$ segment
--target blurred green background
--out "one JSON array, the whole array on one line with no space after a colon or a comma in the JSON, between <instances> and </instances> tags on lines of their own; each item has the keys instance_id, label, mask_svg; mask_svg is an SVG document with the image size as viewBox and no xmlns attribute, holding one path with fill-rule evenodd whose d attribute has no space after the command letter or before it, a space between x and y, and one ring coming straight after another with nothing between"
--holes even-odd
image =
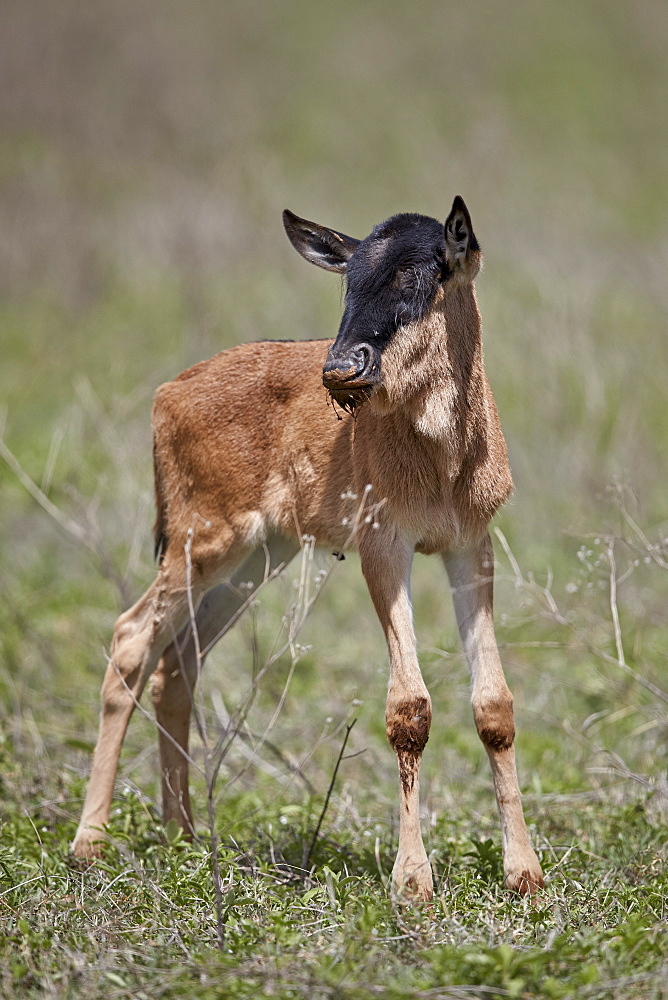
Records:
<instances>
[{"instance_id":1,"label":"blurred green background","mask_svg":"<svg viewBox=\"0 0 668 1000\"><path fill-rule=\"evenodd\" d=\"M288 244L279 218L283 207L361 238L391 213L413 210L445 219L455 194L465 197L487 262L478 283L488 368L511 454L517 492L499 521L526 579L521 585L499 548L499 632L522 726L523 782L537 792L598 782L585 770L599 751L563 730L597 716L601 743L620 748L643 775L658 771L666 728L665 711L642 682L663 683L667 657L666 544L668 133L668 7L662 0L455 2L195 0L31 3L4 0L0 8L0 384L2 437L23 470L89 543L80 545L34 500L9 465L0 461L0 680L5 728L20 753L37 750L47 785L63 763L85 771L89 756L76 753L77 739L94 735L98 690L113 619L151 580L152 484L149 407L155 386L202 357L247 339L324 337L336 333L343 297L338 279L306 266ZM385 648L353 558L339 568L303 641L309 644L275 738L298 753L316 743L327 718L344 719L353 701L363 701L358 746L369 740L388 784L387 813L394 803L394 762L383 741ZM419 559L416 566L415 601L425 673L439 703L425 786L436 810L453 805L439 779L444 765L460 794L481 787L490 814L489 774L467 710L467 682L440 564ZM265 628L268 649L291 591L289 581L268 597L268 610L228 639L214 674L227 693L246 683L252 628ZM620 659L609 599L610 544L618 562L620 634L636 679L590 649ZM268 717L282 686L280 671L265 692ZM137 768L151 733L135 738Z\"/></svg>"},{"instance_id":2,"label":"blurred green background","mask_svg":"<svg viewBox=\"0 0 668 1000\"><path fill-rule=\"evenodd\" d=\"M7 410L6 437L33 475L41 476L51 442L83 378L106 409L123 395L144 408L152 384L202 356L247 338L327 336L337 329L341 295L336 280L305 268L285 240L279 216L283 206L361 237L389 214L409 209L444 218L456 193L466 198L488 261L479 286L491 380L499 399L517 478L516 519L533 540L590 522L581 518L615 477L631 485L647 518L665 517L666 361L667 77L668 12L663 2L402 3L208 2L27 4L5 0L1 14L0 292L2 296L2 397Z\"/></svg>"}]
</instances>

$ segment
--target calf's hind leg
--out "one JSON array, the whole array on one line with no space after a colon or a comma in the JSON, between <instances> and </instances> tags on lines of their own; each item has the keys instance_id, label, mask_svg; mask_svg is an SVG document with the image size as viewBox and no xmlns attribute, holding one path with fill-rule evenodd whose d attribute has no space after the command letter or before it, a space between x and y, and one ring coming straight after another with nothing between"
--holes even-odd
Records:
<instances>
[{"instance_id":1,"label":"calf's hind leg","mask_svg":"<svg viewBox=\"0 0 668 1000\"><path fill-rule=\"evenodd\" d=\"M197 611L195 622L196 637L189 622L177 639L166 649L152 679L151 689L157 720L162 784L163 821L176 820L189 834L194 832L188 782L189 760L189 729L195 687L207 654L230 627L249 595L271 575L287 565L299 549L297 541L276 536L255 550L227 581L215 587L204 596Z\"/></svg>"},{"instance_id":2,"label":"calf's hind leg","mask_svg":"<svg viewBox=\"0 0 668 1000\"><path fill-rule=\"evenodd\" d=\"M450 581L458 626L472 678L472 706L477 729L490 761L501 826L505 886L524 895L535 893L544 885L540 864L531 845L523 814L515 764L514 741L515 732L512 695L507 685L500 660L493 627L493 549L487 533L478 545L463 552L444 555L444 559Z\"/></svg>"},{"instance_id":3,"label":"calf's hind leg","mask_svg":"<svg viewBox=\"0 0 668 1000\"><path fill-rule=\"evenodd\" d=\"M120 616L115 625L109 660L102 687L102 706L98 739L94 754L92 769L80 822L73 844L73 851L77 856L90 857L98 855L100 842L103 838L102 827L108 822L115 779L121 748L130 718L148 679L156 667L162 653L174 634L181 629L188 615L188 606L184 563L174 565L167 555L156 580L134 606ZM194 592L193 596L196 601L200 594Z\"/></svg>"}]
</instances>

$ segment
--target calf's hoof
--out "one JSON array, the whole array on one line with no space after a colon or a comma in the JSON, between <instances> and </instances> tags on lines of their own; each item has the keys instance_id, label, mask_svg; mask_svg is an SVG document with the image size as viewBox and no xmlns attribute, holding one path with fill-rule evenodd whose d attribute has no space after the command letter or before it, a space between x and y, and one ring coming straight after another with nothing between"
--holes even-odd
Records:
<instances>
[{"instance_id":1,"label":"calf's hoof","mask_svg":"<svg viewBox=\"0 0 668 1000\"><path fill-rule=\"evenodd\" d=\"M400 902L420 903L429 902L433 899L433 880L430 862L426 859L418 863L399 865L395 863L392 875L392 896L395 901Z\"/></svg>"},{"instance_id":2,"label":"calf's hoof","mask_svg":"<svg viewBox=\"0 0 668 1000\"><path fill-rule=\"evenodd\" d=\"M506 888L517 893L522 896L532 896L539 892L543 889L544 885L543 876L540 865L524 868L520 871L511 871L506 874L504 880L504 884Z\"/></svg>"},{"instance_id":3,"label":"calf's hoof","mask_svg":"<svg viewBox=\"0 0 668 1000\"><path fill-rule=\"evenodd\" d=\"M104 839L101 831L90 828L80 828L77 832L70 849L73 855L78 858L91 861L101 857L103 850L103 845Z\"/></svg>"}]
</instances>

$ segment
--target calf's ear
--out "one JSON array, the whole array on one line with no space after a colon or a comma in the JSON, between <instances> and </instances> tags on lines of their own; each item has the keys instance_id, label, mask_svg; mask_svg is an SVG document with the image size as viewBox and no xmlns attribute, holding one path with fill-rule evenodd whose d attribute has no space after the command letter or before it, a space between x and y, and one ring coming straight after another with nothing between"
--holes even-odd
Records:
<instances>
[{"instance_id":1,"label":"calf's ear","mask_svg":"<svg viewBox=\"0 0 668 1000\"><path fill-rule=\"evenodd\" d=\"M348 261L360 241L328 228L301 218L286 209L283 213L283 222L287 235L295 249L308 261L322 268L342 274L346 271Z\"/></svg>"},{"instance_id":2,"label":"calf's ear","mask_svg":"<svg viewBox=\"0 0 668 1000\"><path fill-rule=\"evenodd\" d=\"M463 199L458 195L454 200L451 211L444 225L445 247L446 260L452 272L468 272L474 264L476 273L480 265L480 247L473 231L469 212Z\"/></svg>"}]
</instances>

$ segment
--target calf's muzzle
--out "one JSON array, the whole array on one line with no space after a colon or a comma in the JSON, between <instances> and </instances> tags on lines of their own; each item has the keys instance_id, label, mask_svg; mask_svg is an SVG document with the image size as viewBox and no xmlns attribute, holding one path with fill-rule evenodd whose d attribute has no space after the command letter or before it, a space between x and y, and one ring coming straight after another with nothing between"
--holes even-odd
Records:
<instances>
[{"instance_id":1,"label":"calf's muzzle","mask_svg":"<svg viewBox=\"0 0 668 1000\"><path fill-rule=\"evenodd\" d=\"M334 401L343 408L351 410L369 398L380 383L381 363L381 355L377 348L366 343L359 343L350 348L339 351L335 342L330 349L323 370L323 384Z\"/></svg>"}]
</instances>

